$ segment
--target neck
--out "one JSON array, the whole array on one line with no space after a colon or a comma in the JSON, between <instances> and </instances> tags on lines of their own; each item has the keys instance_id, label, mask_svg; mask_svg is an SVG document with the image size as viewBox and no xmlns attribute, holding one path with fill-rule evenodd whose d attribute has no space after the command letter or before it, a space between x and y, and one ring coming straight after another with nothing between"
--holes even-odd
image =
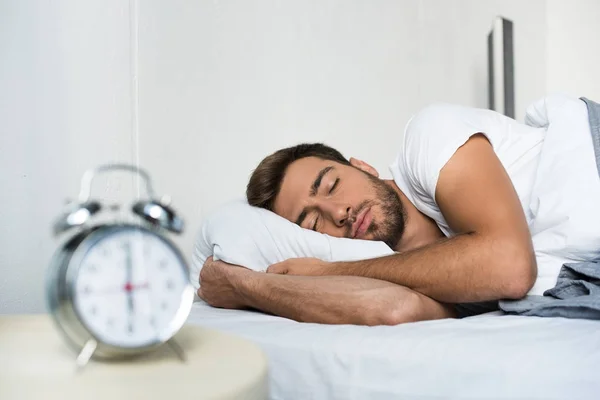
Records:
<instances>
[{"instance_id":1,"label":"neck","mask_svg":"<svg viewBox=\"0 0 600 400\"><path fill-rule=\"evenodd\" d=\"M444 237L437 225L433 220L418 210L407 197L398 187L393 180L385 180L384 182L394 189L399 196L405 213L405 228L404 233L400 241L396 246L394 250L399 252L403 252L407 251L430 244Z\"/></svg>"}]
</instances>

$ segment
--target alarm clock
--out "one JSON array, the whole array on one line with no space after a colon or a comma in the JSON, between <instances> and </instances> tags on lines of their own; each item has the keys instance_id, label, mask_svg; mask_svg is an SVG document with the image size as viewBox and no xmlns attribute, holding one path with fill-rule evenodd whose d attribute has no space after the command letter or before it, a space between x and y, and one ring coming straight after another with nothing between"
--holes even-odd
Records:
<instances>
[{"instance_id":1,"label":"alarm clock","mask_svg":"<svg viewBox=\"0 0 600 400\"><path fill-rule=\"evenodd\" d=\"M194 298L194 291L189 281L188 267L181 253L168 236L183 232L183 222L166 201L155 200L150 177L144 170L127 164L109 164L84 172L78 202L69 205L53 225L54 234L64 239L54 254L46 275L47 304L55 324L66 340L79 353L77 364L83 367L92 357L101 359L139 355L167 343L183 358L183 353L173 339L188 317ZM90 197L93 178L98 174L118 170L136 173L144 180L148 199L136 200L129 210L129 220L111 215L100 222L101 211L106 208L115 215L119 207L106 207Z\"/></svg>"}]
</instances>

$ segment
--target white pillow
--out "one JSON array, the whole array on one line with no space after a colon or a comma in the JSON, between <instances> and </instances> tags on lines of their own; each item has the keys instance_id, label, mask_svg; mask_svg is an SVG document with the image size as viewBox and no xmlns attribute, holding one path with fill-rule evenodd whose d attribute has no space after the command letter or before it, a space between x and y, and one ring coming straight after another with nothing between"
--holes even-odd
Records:
<instances>
[{"instance_id":1,"label":"white pillow","mask_svg":"<svg viewBox=\"0 0 600 400\"><path fill-rule=\"evenodd\" d=\"M393 252L384 242L342 238L337 238L302 228L270 211L249 205L245 200L237 200L225 204L209 215L203 222L195 244L190 271L190 280L197 290L199 286L199 273L206 259L212 255L215 259L242 266L257 271L264 271L271 265L290 258L313 257L328 261L348 261L371 258L392 254Z\"/></svg>"}]
</instances>

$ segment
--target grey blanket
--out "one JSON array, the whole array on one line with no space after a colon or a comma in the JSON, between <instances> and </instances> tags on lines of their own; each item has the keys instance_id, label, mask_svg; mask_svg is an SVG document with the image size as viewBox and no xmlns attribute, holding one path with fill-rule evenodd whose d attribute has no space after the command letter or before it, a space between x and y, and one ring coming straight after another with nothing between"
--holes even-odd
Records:
<instances>
[{"instance_id":1,"label":"grey blanket","mask_svg":"<svg viewBox=\"0 0 600 400\"><path fill-rule=\"evenodd\" d=\"M501 300L498 305L505 313L530 316L600 319L600 260L588 262L564 264L561 270L555 287L544 292L544 296L528 296L524 299L515 301ZM600 105L586 98L581 98L587 105L590 125L593 141L597 167L600 175Z\"/></svg>"}]
</instances>

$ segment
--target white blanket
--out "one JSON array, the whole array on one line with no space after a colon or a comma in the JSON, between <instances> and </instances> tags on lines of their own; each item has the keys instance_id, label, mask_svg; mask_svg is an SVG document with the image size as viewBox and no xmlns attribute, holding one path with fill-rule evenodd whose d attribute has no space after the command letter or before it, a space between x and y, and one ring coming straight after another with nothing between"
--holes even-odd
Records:
<instances>
[{"instance_id":1,"label":"white blanket","mask_svg":"<svg viewBox=\"0 0 600 400\"><path fill-rule=\"evenodd\" d=\"M535 295L542 295L544 291L555 286L560 269L564 263L587 261L600 258L600 179L598 175L589 124L586 105L578 98L557 94L545 97L531 105L527 110L525 122L530 125L547 129L541 153L534 187L532 192L530 208L535 216L530 228L538 266L538 277L534 286L528 294Z\"/></svg>"},{"instance_id":2,"label":"white blanket","mask_svg":"<svg viewBox=\"0 0 600 400\"><path fill-rule=\"evenodd\" d=\"M570 399L587 400L598 399L598 386L600 358L600 321L529 317L499 316L495 313L458 320L449 319L390 326L371 327L344 325L324 325L303 323L255 312L211 308L202 301L194 304L188 323L229 332L250 340L263 348L269 360L270 398L279 400L296 399L369 400L410 399L479 399Z\"/></svg>"}]
</instances>

